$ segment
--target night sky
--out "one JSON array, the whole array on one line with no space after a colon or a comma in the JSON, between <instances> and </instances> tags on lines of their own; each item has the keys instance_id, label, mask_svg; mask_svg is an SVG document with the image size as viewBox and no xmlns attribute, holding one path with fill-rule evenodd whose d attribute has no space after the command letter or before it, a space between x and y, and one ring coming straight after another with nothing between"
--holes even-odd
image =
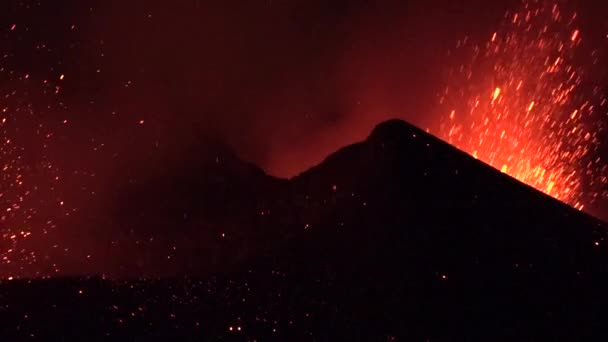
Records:
<instances>
[{"instance_id":1,"label":"night sky","mask_svg":"<svg viewBox=\"0 0 608 342\"><path fill-rule=\"evenodd\" d=\"M464 36L482 40L490 36L506 10L518 5L519 1L310 1L220 1L184 0L171 2L154 0L111 1L5 1L0 8L0 89L9 122L4 133L18 149L2 157L18 158L29 186L38 189L25 201L38 212L27 224L38 227L42 225L57 232L31 244L56 245L57 253L81 260L87 257L87 249L116 231L107 221L120 221L105 210L126 184L144 184L182 161L207 152L209 144L226 144L245 160L255 163L274 176L291 177L323 160L331 151L365 138L376 123L396 116L424 128L435 128L441 115L437 100L448 64L459 62L449 59L445 52ZM606 4L598 0L573 2L580 12L583 33L597 50L607 50Z\"/></svg>"},{"instance_id":2,"label":"night sky","mask_svg":"<svg viewBox=\"0 0 608 342\"><path fill-rule=\"evenodd\" d=\"M56 135L74 148L82 148L77 164L81 167L90 157L92 164L118 152L120 158L160 158L164 155L177 153L197 135L211 136L234 147L243 158L253 161L277 176L292 176L316 163L333 150L364 137L375 123L387 118L402 117L423 125L429 125L441 69L440 64L448 45L469 32L488 31L501 17L505 7L476 0L465 7L447 1L438 3L345 1L328 3L320 1L284 1L209 3L198 1L181 1L170 4L158 1L133 2L25 2L9 4L2 14L5 57L4 65L14 79L29 74L28 82L6 82L5 87L32 87L45 79L61 88L59 95L50 100L58 108L36 114L44 120L54 121L69 120L69 127ZM92 153L92 148L101 146L99 153Z\"/></svg>"}]
</instances>

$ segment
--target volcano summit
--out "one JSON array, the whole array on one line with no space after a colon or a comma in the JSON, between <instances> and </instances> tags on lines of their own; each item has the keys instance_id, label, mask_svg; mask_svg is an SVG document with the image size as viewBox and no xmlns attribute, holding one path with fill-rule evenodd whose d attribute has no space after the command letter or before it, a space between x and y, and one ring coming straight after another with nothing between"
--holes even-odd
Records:
<instances>
[{"instance_id":1,"label":"volcano summit","mask_svg":"<svg viewBox=\"0 0 608 342\"><path fill-rule=\"evenodd\" d=\"M112 280L94 275L80 278L4 281L0 286L2 335L11 340L30 338L110 340L432 340L541 340L598 338L606 333L608 253L605 224L488 166L404 121L392 120L379 124L364 141L342 148L311 169L289 180L274 179L223 149L205 151L196 167L178 168L124 191L127 195L115 201L114 214L135 234L153 234L154 241L115 255L123 258ZM121 271L132 276L120 279Z\"/></svg>"}]
</instances>

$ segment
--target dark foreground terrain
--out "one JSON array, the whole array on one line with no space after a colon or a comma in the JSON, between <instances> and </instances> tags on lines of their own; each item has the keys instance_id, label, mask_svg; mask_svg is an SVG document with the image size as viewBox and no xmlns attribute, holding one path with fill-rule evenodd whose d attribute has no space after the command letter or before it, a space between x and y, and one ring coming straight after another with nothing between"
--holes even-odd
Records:
<instances>
[{"instance_id":1,"label":"dark foreground terrain","mask_svg":"<svg viewBox=\"0 0 608 342\"><path fill-rule=\"evenodd\" d=\"M239 340L246 341L499 341L604 340L608 335L608 243L605 225L510 178L400 120L379 124L366 141L346 147L327 158L322 164L289 181L274 179L226 154L200 164L200 176L156 183L153 189L167 188L158 198L145 189L130 189L129 208L116 208L136 214L124 218L132 226L154 230L158 240L179 246L168 262L166 256L145 251L121 269L127 274L148 274L148 278L122 281L98 278L4 281L0 286L0 336L2 340L163 341ZM131 231L134 235L150 233L143 229Z\"/></svg>"}]
</instances>

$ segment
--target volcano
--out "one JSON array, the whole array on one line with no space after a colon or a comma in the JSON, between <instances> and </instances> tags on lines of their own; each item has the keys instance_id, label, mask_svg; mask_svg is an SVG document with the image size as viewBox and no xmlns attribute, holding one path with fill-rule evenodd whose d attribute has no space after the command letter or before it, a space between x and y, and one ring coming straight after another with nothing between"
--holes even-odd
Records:
<instances>
[{"instance_id":1,"label":"volcano","mask_svg":"<svg viewBox=\"0 0 608 342\"><path fill-rule=\"evenodd\" d=\"M125 252L120 271L132 277L111 279L95 276L42 280L7 280L0 285L2 333L9 340L31 339L144 340L408 340L438 341L461 340L565 340L598 339L606 335L608 262L606 224L511 178L404 121L392 120L377 125L366 140L343 148L327 157L322 163L287 181L265 175L262 170L237 158L228 150L217 149L140 185L128 188L112 210L115 220L122 222L139 241L151 235L155 241Z\"/></svg>"}]
</instances>

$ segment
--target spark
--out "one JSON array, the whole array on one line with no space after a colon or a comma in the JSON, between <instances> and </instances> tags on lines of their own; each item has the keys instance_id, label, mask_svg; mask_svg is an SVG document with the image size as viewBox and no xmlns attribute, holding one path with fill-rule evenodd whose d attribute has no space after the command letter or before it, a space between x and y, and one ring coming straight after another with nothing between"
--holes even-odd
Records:
<instances>
[{"instance_id":1,"label":"spark","mask_svg":"<svg viewBox=\"0 0 608 342\"><path fill-rule=\"evenodd\" d=\"M606 166L601 164L596 155L599 145L598 132L604 129L594 110L604 104L606 100L583 96L587 70L576 64L574 57L580 50L581 32L576 26L576 13L564 10L556 3L524 0L519 10L506 13L504 21L487 42L479 44L470 40L466 43L459 42L457 49L469 62L455 66L450 72L448 82L440 102L446 116L442 118L437 135L472 156L521 181L580 210L599 196L606 183Z\"/></svg>"},{"instance_id":2,"label":"spark","mask_svg":"<svg viewBox=\"0 0 608 342\"><path fill-rule=\"evenodd\" d=\"M501 89L497 87L494 91L492 96L492 100L493 102L497 100L500 95Z\"/></svg>"},{"instance_id":3,"label":"spark","mask_svg":"<svg viewBox=\"0 0 608 342\"><path fill-rule=\"evenodd\" d=\"M0 278L5 279L22 278L28 276L46 276L39 270L49 268L41 262L48 262L49 257L44 251L44 236L55 229L55 215L62 215L67 206L61 205L62 210L51 209L51 203L57 203L64 200L58 198L57 188L61 183L58 174L59 170L46 152L55 133L40 120L42 108L33 104L44 99L51 104L45 108L61 107L54 93L55 85L48 81L39 81L29 73L18 73L2 66L0 73L4 85L0 87L0 110L2 114L0 121ZM33 150L39 157L31 158ZM15 23L10 30L17 29Z\"/></svg>"}]
</instances>

